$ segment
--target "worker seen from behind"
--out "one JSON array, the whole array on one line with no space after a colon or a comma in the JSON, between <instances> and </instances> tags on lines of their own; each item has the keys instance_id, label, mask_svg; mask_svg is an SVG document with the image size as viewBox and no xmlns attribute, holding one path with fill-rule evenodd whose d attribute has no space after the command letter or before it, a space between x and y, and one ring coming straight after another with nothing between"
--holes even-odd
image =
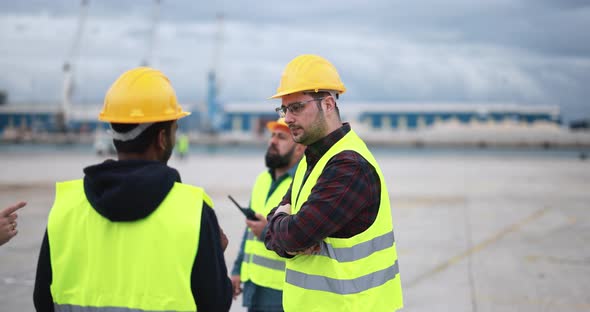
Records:
<instances>
[{"instance_id":1,"label":"worker seen from behind","mask_svg":"<svg viewBox=\"0 0 590 312\"><path fill-rule=\"evenodd\" d=\"M202 188L181 183L180 173L167 165L175 144L177 120L188 115L178 104L174 90L167 77L159 71L144 66L124 72L108 90L99 119L110 123L118 158L84 168L84 179L57 183L55 200L48 217L48 222L39 257L33 298L36 311L228 311L231 305L232 291L223 255L228 242L219 226L211 200Z\"/></svg>"},{"instance_id":2,"label":"worker seen from behind","mask_svg":"<svg viewBox=\"0 0 590 312\"><path fill-rule=\"evenodd\" d=\"M282 291L285 278L285 259L280 257L273 251L267 250L263 241L265 234L264 229L267 223L265 217L271 209L277 206L290 186L296 167L304 152L305 146L295 143L292 138L288 127L282 118L266 124L271 133L265 158L265 162L268 169L259 174L256 180L251 193L250 206L256 213L258 221L246 220L247 225L238 255L234 263L231 277L234 291L234 298L242 292L241 282L243 285L243 306L247 307L249 312L270 312L283 311L282 304Z\"/></svg>"},{"instance_id":3,"label":"worker seen from behind","mask_svg":"<svg viewBox=\"0 0 590 312\"><path fill-rule=\"evenodd\" d=\"M381 169L366 145L352 129L349 124L341 121L337 99L346 90L335 67L327 59L314 55L301 55L292 60L284 69L277 92L272 98L281 98L281 105L277 111L290 128L294 141L307 146L304 157L299 164L291 186L279 206L269 213L265 244L267 248L286 258L286 278L283 290L283 308L287 311L394 311L403 307L402 293L388 192Z\"/></svg>"}]
</instances>

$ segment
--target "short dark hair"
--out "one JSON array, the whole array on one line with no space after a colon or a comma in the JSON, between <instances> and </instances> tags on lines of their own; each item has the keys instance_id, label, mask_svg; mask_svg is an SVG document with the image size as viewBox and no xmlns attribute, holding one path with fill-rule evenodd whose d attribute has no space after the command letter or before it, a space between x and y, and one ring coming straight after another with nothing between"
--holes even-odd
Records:
<instances>
[{"instance_id":1,"label":"short dark hair","mask_svg":"<svg viewBox=\"0 0 590 312\"><path fill-rule=\"evenodd\" d=\"M158 122L153 124L147 128L135 139L128 141L122 141L114 139L112 140L118 152L127 153L144 153L148 148L156 139L160 130L164 130L166 135L170 134L173 121L165 121L163 122ZM137 127L140 124L133 124L111 123L111 126L114 131L121 133L126 133Z\"/></svg>"},{"instance_id":2,"label":"short dark hair","mask_svg":"<svg viewBox=\"0 0 590 312\"><path fill-rule=\"evenodd\" d=\"M339 95L336 91L332 93L328 91L320 91L316 92L312 91L306 91L308 92L304 92L304 94L312 96L315 99L320 99L329 96L334 96L334 98L335 104L337 104L335 101L339 99ZM340 115L338 106L336 105L335 106L335 108L338 118L340 118ZM316 104L321 111L322 107L321 109L321 103L318 101Z\"/></svg>"}]
</instances>

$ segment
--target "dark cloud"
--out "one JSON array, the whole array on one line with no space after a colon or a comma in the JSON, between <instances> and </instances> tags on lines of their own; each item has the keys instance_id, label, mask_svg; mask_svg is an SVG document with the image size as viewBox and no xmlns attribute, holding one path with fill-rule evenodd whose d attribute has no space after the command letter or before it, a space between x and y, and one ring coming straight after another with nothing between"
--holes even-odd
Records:
<instances>
[{"instance_id":1,"label":"dark cloud","mask_svg":"<svg viewBox=\"0 0 590 312\"><path fill-rule=\"evenodd\" d=\"M590 106L584 102L590 94L586 85L590 78L590 34L590 6L587 1L517 0L340 1L317 0L284 3L270 0L201 2L185 0L162 0L152 64L162 69L170 76L180 97L185 101L198 102L204 99L207 72L215 63L220 76L222 96L227 100L263 100L274 91L284 64L299 53L315 53L325 56L337 66L349 90L345 99L363 101L462 101L469 102L496 101L527 104L560 105L567 119L590 114ZM0 67L6 74L0 77L0 89L8 89L12 99L24 101L46 97L58 103L60 94L61 68L75 32L80 4L79 0L29 1L5 1L0 3ZM154 0L129 1L104 0L89 2L87 23L76 65L76 100L83 102L99 101L117 73L134 66L150 55L147 51ZM221 12L225 17L223 43L218 56L214 57L216 15Z\"/></svg>"}]
</instances>

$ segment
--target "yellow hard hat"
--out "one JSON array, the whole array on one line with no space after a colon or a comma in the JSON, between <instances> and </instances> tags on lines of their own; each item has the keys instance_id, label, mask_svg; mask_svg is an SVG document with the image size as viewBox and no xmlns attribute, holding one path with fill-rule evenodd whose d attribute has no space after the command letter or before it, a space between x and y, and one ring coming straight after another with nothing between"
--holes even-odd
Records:
<instances>
[{"instance_id":1,"label":"yellow hard hat","mask_svg":"<svg viewBox=\"0 0 590 312\"><path fill-rule=\"evenodd\" d=\"M290 130L287 124L286 123L284 118L280 118L276 121L269 121L266 125L268 130L273 131L278 127L284 128L285 130L290 131Z\"/></svg>"},{"instance_id":2,"label":"yellow hard hat","mask_svg":"<svg viewBox=\"0 0 590 312\"><path fill-rule=\"evenodd\" d=\"M190 115L190 112L185 112L177 102L176 94L168 78L160 71L147 67L138 67L122 74L112 85L106 94L103 107L99 115L99 120L114 123L148 123L175 120Z\"/></svg>"},{"instance_id":3,"label":"yellow hard hat","mask_svg":"<svg viewBox=\"0 0 590 312\"><path fill-rule=\"evenodd\" d=\"M340 78L336 68L327 60L319 56L307 54L298 56L288 63L282 74L280 84L275 95L269 98L278 98L290 94L303 91L337 91L340 93L345 93L346 89Z\"/></svg>"}]
</instances>

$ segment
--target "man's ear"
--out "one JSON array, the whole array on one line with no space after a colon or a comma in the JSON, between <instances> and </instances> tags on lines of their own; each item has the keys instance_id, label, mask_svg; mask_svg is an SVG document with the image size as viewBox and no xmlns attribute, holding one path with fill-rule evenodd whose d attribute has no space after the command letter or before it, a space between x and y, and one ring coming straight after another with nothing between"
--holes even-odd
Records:
<instances>
[{"instance_id":1,"label":"man's ear","mask_svg":"<svg viewBox=\"0 0 590 312\"><path fill-rule=\"evenodd\" d=\"M331 112L335 110L336 103L333 97L331 96L329 96L324 99L324 102L326 106L326 110Z\"/></svg>"},{"instance_id":2,"label":"man's ear","mask_svg":"<svg viewBox=\"0 0 590 312\"><path fill-rule=\"evenodd\" d=\"M165 150L167 146L168 142L167 141L166 133L165 129L160 129L158 132L157 141L157 145L158 149L163 150Z\"/></svg>"}]
</instances>

